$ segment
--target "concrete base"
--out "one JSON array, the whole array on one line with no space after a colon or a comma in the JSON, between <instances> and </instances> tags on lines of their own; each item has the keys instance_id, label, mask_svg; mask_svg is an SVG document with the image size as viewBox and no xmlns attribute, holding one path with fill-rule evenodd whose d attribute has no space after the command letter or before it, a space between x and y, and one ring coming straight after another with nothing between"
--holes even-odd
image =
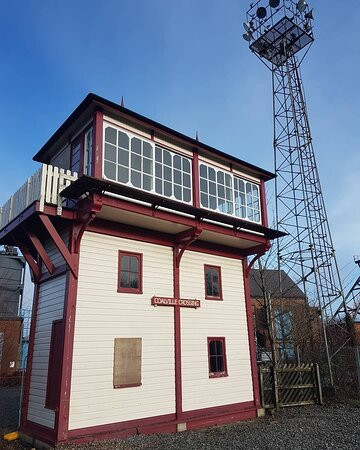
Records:
<instances>
[{"instance_id":1,"label":"concrete base","mask_svg":"<svg viewBox=\"0 0 360 450\"><path fill-rule=\"evenodd\" d=\"M177 426L177 432L182 432L187 430L187 424L185 423L178 423Z\"/></svg>"},{"instance_id":2,"label":"concrete base","mask_svg":"<svg viewBox=\"0 0 360 450\"><path fill-rule=\"evenodd\" d=\"M263 408L261 408L257 410L257 415L258 419L260 417L264 417L265 415L265 409Z\"/></svg>"}]
</instances>

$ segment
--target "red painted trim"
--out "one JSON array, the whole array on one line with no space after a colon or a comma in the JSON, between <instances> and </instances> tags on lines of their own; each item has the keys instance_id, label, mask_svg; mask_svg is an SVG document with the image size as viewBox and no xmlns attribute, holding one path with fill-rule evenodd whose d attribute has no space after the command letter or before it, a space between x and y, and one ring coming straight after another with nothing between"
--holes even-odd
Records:
<instances>
[{"instance_id":1,"label":"red painted trim","mask_svg":"<svg viewBox=\"0 0 360 450\"><path fill-rule=\"evenodd\" d=\"M45 401L45 408L51 409L56 411L59 406L59 401L61 374L61 362L63 350L64 328L63 318L52 322L51 339L48 363L47 380L47 385Z\"/></svg>"},{"instance_id":2,"label":"red painted trim","mask_svg":"<svg viewBox=\"0 0 360 450\"><path fill-rule=\"evenodd\" d=\"M58 232L52 223L48 216L40 214L39 218L43 224L53 241L55 245L63 257L73 274L77 277L77 265L75 260L63 241L60 236Z\"/></svg>"},{"instance_id":3,"label":"red painted trim","mask_svg":"<svg viewBox=\"0 0 360 450\"><path fill-rule=\"evenodd\" d=\"M41 275L41 273L40 268L38 264L33 258L28 248L24 243L20 241L14 236L12 236L12 238L15 243L15 244L20 250L31 270L32 278L33 283L37 283Z\"/></svg>"},{"instance_id":4,"label":"red painted trim","mask_svg":"<svg viewBox=\"0 0 360 450\"><path fill-rule=\"evenodd\" d=\"M64 345L62 363L62 370L60 390L59 412L56 416L57 421L56 428L56 438L57 442L66 441L68 434L69 408L70 404L71 378L75 324L76 299L77 293L77 280L72 272L68 271L65 295L65 301L63 317L65 326ZM72 244L73 237L71 236L70 244Z\"/></svg>"},{"instance_id":5,"label":"red painted trim","mask_svg":"<svg viewBox=\"0 0 360 450\"><path fill-rule=\"evenodd\" d=\"M39 295L39 291L40 287L39 284L35 284L33 301L29 340L29 345L28 352L26 369L24 381L23 392L22 406L21 413L21 429L26 426L28 422L27 417L28 412L29 396L30 385L32 368L33 355L34 351L35 331L38 311Z\"/></svg>"},{"instance_id":6,"label":"red painted trim","mask_svg":"<svg viewBox=\"0 0 360 450\"><path fill-rule=\"evenodd\" d=\"M55 267L47 253L44 247L37 236L32 232L28 230L24 229L24 233L27 235L39 256L50 274L53 274L55 270Z\"/></svg>"},{"instance_id":7,"label":"red painted trim","mask_svg":"<svg viewBox=\"0 0 360 450\"><path fill-rule=\"evenodd\" d=\"M71 387L71 378L73 355L76 304L78 280L72 272L68 271L65 294L65 300L63 317L65 326L64 343L60 393L59 410L56 416L57 421L56 428L56 442L66 441L68 437L68 430L69 414ZM75 228L75 223L73 223L71 230L69 242L69 247L72 253L76 246L77 234ZM79 254L73 254L77 267L79 262Z\"/></svg>"},{"instance_id":8,"label":"red painted trim","mask_svg":"<svg viewBox=\"0 0 360 450\"><path fill-rule=\"evenodd\" d=\"M174 307L174 346L175 368L175 394L176 414L176 418L179 420L182 416L182 380L181 357L181 319L180 306L178 305ZM178 260L179 246L174 246L173 251L173 282L174 298L180 298L180 271L179 267L180 261Z\"/></svg>"},{"instance_id":9,"label":"red painted trim","mask_svg":"<svg viewBox=\"0 0 360 450\"><path fill-rule=\"evenodd\" d=\"M264 180L260 180L260 199L261 215L262 225L267 228L268 226L267 204L266 201L266 193L265 184Z\"/></svg>"},{"instance_id":10,"label":"red painted trim","mask_svg":"<svg viewBox=\"0 0 360 450\"><path fill-rule=\"evenodd\" d=\"M254 401L256 407L260 407L260 399L258 379L257 360L255 339L253 318L251 301L250 290L250 286L247 268L248 264L246 257L243 261L243 269L244 289L246 310L248 329L248 335L250 355L252 375L253 387Z\"/></svg>"},{"instance_id":11,"label":"red painted trim","mask_svg":"<svg viewBox=\"0 0 360 450\"><path fill-rule=\"evenodd\" d=\"M193 203L194 207L199 208L200 208L199 183L199 160L198 149L194 147L193 152L192 173L192 181L193 199Z\"/></svg>"},{"instance_id":12,"label":"red painted trim","mask_svg":"<svg viewBox=\"0 0 360 450\"><path fill-rule=\"evenodd\" d=\"M222 289L221 267L219 266L204 264L204 281L205 295L205 299L222 301L223 300ZM218 272L219 296L212 296L207 294L206 285L206 273L207 269L213 269Z\"/></svg>"},{"instance_id":13,"label":"red painted trim","mask_svg":"<svg viewBox=\"0 0 360 450\"><path fill-rule=\"evenodd\" d=\"M255 409L253 401L246 401L248 402L243 402L230 404L219 406L187 411L183 412L183 419L188 420L198 418L210 417L233 413L251 409Z\"/></svg>"},{"instance_id":14,"label":"red painted trim","mask_svg":"<svg viewBox=\"0 0 360 450\"><path fill-rule=\"evenodd\" d=\"M208 362L209 378L213 378L226 377L228 376L227 365L227 357L226 352L225 337L209 337L207 338L208 358ZM222 354L223 358L224 370L220 372L211 372L210 356L210 342L213 341L218 341L222 342L223 356Z\"/></svg>"},{"instance_id":15,"label":"red painted trim","mask_svg":"<svg viewBox=\"0 0 360 450\"><path fill-rule=\"evenodd\" d=\"M230 423L239 420L243 420L255 418L257 414L253 402L245 402L241 403L227 405L184 412L181 421L176 420L175 414L171 414L143 419L139 419L123 422L103 425L72 430L69 431L69 442L83 443L97 440L106 439L125 438L132 435L141 434L176 432L176 424L186 421L187 429L196 429L221 424Z\"/></svg>"},{"instance_id":16,"label":"red painted trim","mask_svg":"<svg viewBox=\"0 0 360 450\"><path fill-rule=\"evenodd\" d=\"M117 292L121 293L142 294L143 292L143 254L139 253L132 252L120 250L118 252L118 279ZM138 288L127 288L121 287L121 269L122 271L121 262L121 257L124 256L137 257L139 268L138 274L139 280L139 284Z\"/></svg>"},{"instance_id":17,"label":"red painted trim","mask_svg":"<svg viewBox=\"0 0 360 450\"><path fill-rule=\"evenodd\" d=\"M94 113L93 126L94 133L93 136L93 177L103 179L102 173L103 155L103 113L99 110Z\"/></svg>"},{"instance_id":18,"label":"red painted trim","mask_svg":"<svg viewBox=\"0 0 360 450\"><path fill-rule=\"evenodd\" d=\"M99 219L97 219L88 226L86 231L98 233L129 239L133 239L165 246L174 246L174 235L162 233L156 231L123 224L122 223L120 228L118 223ZM234 248L197 240L188 247L187 250L210 254L237 259L242 259L244 256L242 250Z\"/></svg>"},{"instance_id":19,"label":"red painted trim","mask_svg":"<svg viewBox=\"0 0 360 450\"><path fill-rule=\"evenodd\" d=\"M37 204L40 202L34 202L20 214L14 218L11 222L1 229L0 234L0 243L1 245L9 243L9 244L12 242L4 241L3 240L5 237L10 235L10 233L33 214L37 211Z\"/></svg>"},{"instance_id":20,"label":"red painted trim","mask_svg":"<svg viewBox=\"0 0 360 450\"><path fill-rule=\"evenodd\" d=\"M150 426L170 423L175 421L175 414L167 414L143 419L138 419L121 422L77 429L73 430L69 430L69 439L97 434L101 437L109 439L109 435L112 433L123 432L126 430L132 430L136 431L127 435L137 434L137 429L141 427L145 427Z\"/></svg>"},{"instance_id":21,"label":"red painted trim","mask_svg":"<svg viewBox=\"0 0 360 450\"><path fill-rule=\"evenodd\" d=\"M26 425L20 429L24 433L36 439L44 442L51 445L55 443L55 430L49 428L41 425L34 422L28 421Z\"/></svg>"},{"instance_id":22,"label":"red painted trim","mask_svg":"<svg viewBox=\"0 0 360 450\"><path fill-rule=\"evenodd\" d=\"M117 198L104 195L103 198L103 205L125 210L150 217L154 217L163 220L195 228L197 227L199 223L198 219L194 218L186 217L165 211L148 207ZM201 224L202 231L212 231L219 234L232 236L254 242L259 244L268 242L265 237L243 231L241 231L215 224L202 221Z\"/></svg>"},{"instance_id":23,"label":"red painted trim","mask_svg":"<svg viewBox=\"0 0 360 450\"><path fill-rule=\"evenodd\" d=\"M235 422L242 420L246 420L255 419L257 416L257 411L254 407L252 409L228 414L215 417L211 418L207 417L200 419L194 420L190 420L187 424L187 430L191 430L207 428L213 426L223 425Z\"/></svg>"}]
</instances>

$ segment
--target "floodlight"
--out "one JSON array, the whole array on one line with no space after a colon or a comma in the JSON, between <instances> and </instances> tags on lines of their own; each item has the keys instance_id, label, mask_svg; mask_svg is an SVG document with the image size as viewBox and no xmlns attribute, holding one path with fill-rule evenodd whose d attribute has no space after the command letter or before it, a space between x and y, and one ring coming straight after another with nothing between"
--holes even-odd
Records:
<instances>
[{"instance_id":1,"label":"floodlight","mask_svg":"<svg viewBox=\"0 0 360 450\"><path fill-rule=\"evenodd\" d=\"M313 10L312 8L310 12L309 10L308 14L307 12L304 17L307 19L314 19L313 14Z\"/></svg>"},{"instance_id":2,"label":"floodlight","mask_svg":"<svg viewBox=\"0 0 360 450\"><path fill-rule=\"evenodd\" d=\"M246 32L248 33L243 34L243 38L247 41L250 42L252 38L252 34L250 32Z\"/></svg>"},{"instance_id":3,"label":"floodlight","mask_svg":"<svg viewBox=\"0 0 360 450\"><path fill-rule=\"evenodd\" d=\"M252 28L250 22L245 22L247 23L243 23L244 28L247 32L251 31Z\"/></svg>"},{"instance_id":4,"label":"floodlight","mask_svg":"<svg viewBox=\"0 0 360 450\"><path fill-rule=\"evenodd\" d=\"M307 6L307 2L304 0L299 0L297 4L297 8L301 13L304 12Z\"/></svg>"},{"instance_id":5,"label":"floodlight","mask_svg":"<svg viewBox=\"0 0 360 450\"><path fill-rule=\"evenodd\" d=\"M309 23L305 23L304 28L307 33L310 33L312 30L312 28L310 24Z\"/></svg>"},{"instance_id":6,"label":"floodlight","mask_svg":"<svg viewBox=\"0 0 360 450\"><path fill-rule=\"evenodd\" d=\"M273 8L277 8L279 6L280 2L280 0L269 0L269 6Z\"/></svg>"},{"instance_id":7,"label":"floodlight","mask_svg":"<svg viewBox=\"0 0 360 450\"><path fill-rule=\"evenodd\" d=\"M257 10L256 14L259 19L264 19L266 16L267 15L266 8L262 7L259 7Z\"/></svg>"}]
</instances>

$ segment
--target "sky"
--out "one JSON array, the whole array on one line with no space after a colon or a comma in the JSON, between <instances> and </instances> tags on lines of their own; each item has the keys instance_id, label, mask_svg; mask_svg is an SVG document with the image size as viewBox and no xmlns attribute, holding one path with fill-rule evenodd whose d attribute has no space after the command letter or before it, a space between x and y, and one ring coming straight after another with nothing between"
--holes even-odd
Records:
<instances>
[{"instance_id":1,"label":"sky","mask_svg":"<svg viewBox=\"0 0 360 450\"><path fill-rule=\"evenodd\" d=\"M250 51L242 37L245 15L249 2L242 0L184 0L173 2L162 0L130 0L22 1L10 2L0 0L2 37L0 41L0 93L2 107L0 111L0 153L1 173L0 205L4 203L39 166L31 158L90 91L116 102L123 96L126 107L194 138L197 130L201 141L263 168L273 170L272 140L273 136L271 74ZM358 274L352 256L360 253L360 225L359 186L360 159L359 92L360 1L313 0L308 2L314 9L315 42L301 66L317 162L331 229L340 267L347 284ZM274 206L269 205L270 217Z\"/></svg>"}]
</instances>

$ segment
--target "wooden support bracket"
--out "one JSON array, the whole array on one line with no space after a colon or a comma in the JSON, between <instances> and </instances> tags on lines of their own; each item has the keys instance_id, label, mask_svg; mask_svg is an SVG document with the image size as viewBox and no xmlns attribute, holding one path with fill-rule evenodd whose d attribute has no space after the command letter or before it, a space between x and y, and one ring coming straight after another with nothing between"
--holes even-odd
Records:
<instances>
[{"instance_id":1,"label":"wooden support bracket","mask_svg":"<svg viewBox=\"0 0 360 450\"><path fill-rule=\"evenodd\" d=\"M177 267L179 267L182 256L185 251L200 235L202 231L201 227L199 225L189 229L177 234L175 237L176 247L175 245L176 251L176 263Z\"/></svg>"},{"instance_id":2,"label":"wooden support bracket","mask_svg":"<svg viewBox=\"0 0 360 450\"><path fill-rule=\"evenodd\" d=\"M32 257L31 253L25 243L21 240L14 236L12 236L12 238L15 244L20 250L30 268L32 282L37 283L39 280L41 275L41 271L39 266L37 262Z\"/></svg>"},{"instance_id":3,"label":"wooden support bracket","mask_svg":"<svg viewBox=\"0 0 360 450\"><path fill-rule=\"evenodd\" d=\"M55 271L55 267L46 251L44 247L37 236L31 231L25 228L22 229L24 233L29 239L47 269L47 271L52 275Z\"/></svg>"},{"instance_id":4,"label":"wooden support bracket","mask_svg":"<svg viewBox=\"0 0 360 450\"><path fill-rule=\"evenodd\" d=\"M39 217L40 220L46 229L53 241L55 245L63 257L68 266L76 279L77 277L77 272L76 267L75 260L56 229L47 215L40 214Z\"/></svg>"}]
</instances>

